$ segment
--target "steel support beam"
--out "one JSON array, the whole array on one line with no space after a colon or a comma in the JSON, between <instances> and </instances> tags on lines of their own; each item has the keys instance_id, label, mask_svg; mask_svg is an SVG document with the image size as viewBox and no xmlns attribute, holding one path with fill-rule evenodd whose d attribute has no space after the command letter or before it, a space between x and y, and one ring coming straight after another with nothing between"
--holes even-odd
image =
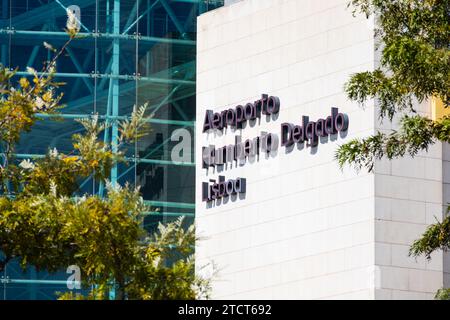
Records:
<instances>
[{"instance_id":1,"label":"steel support beam","mask_svg":"<svg viewBox=\"0 0 450 320\"><path fill-rule=\"evenodd\" d=\"M8 47L10 44L10 36L8 40L8 41L4 43L2 43L1 47L0 58L0 62L4 65L8 65L7 58ZM9 13L9 0L2 0L2 7L3 9L2 14L2 18L6 23L6 21L10 22L10 19L8 19Z\"/></svg>"},{"instance_id":2,"label":"steel support beam","mask_svg":"<svg viewBox=\"0 0 450 320\"><path fill-rule=\"evenodd\" d=\"M110 83L108 92L107 107L105 121L106 119L106 128L107 128L104 133L104 141L105 145L109 145L110 141L110 132L109 127L111 123L111 118L110 120L111 114L112 94L112 80L110 80ZM99 190L98 192L100 196L104 196L104 190L105 186L103 181L101 181L99 185Z\"/></svg>"},{"instance_id":3,"label":"steel support beam","mask_svg":"<svg viewBox=\"0 0 450 320\"><path fill-rule=\"evenodd\" d=\"M72 90L71 94L69 98L69 101L71 101L75 99L75 96L79 95L79 90L81 82L82 80L83 82L85 81L81 79L83 78L77 78ZM89 63L93 57L95 53L95 49L93 49L89 51L89 53L84 58L85 60L83 64L82 68L84 71L88 67Z\"/></svg>"},{"instance_id":4,"label":"steel support beam","mask_svg":"<svg viewBox=\"0 0 450 320\"><path fill-rule=\"evenodd\" d=\"M130 35L126 34L104 33L87 33L79 32L76 38L80 40L87 39L96 38L100 40L106 39L133 40L137 39L141 42L145 42L166 43L179 45L194 46L196 45L196 41L185 39L164 38L160 37L146 36ZM0 35L6 35L23 36L29 38L35 37L39 37L43 39L47 39L50 37L55 40L67 40L68 36L66 32L54 31L19 30L0 28Z\"/></svg>"},{"instance_id":5,"label":"steel support beam","mask_svg":"<svg viewBox=\"0 0 450 320\"><path fill-rule=\"evenodd\" d=\"M168 79L153 77L140 77L133 75L121 75L117 73L112 72L111 74L100 74L76 73L58 73L58 72L53 75L57 77L76 78L92 78L96 77L101 79L105 78L109 79L130 81L137 80L145 82L149 82L157 84L166 84L185 85L194 86L196 81L188 80ZM19 71L15 73L20 76L31 76L30 73L23 71ZM50 75L47 73L38 72L38 75Z\"/></svg>"},{"instance_id":6,"label":"steel support beam","mask_svg":"<svg viewBox=\"0 0 450 320\"><path fill-rule=\"evenodd\" d=\"M151 159L139 159L127 157L126 160L128 162L147 163L150 164L167 165L180 166L195 167L195 163L185 162L181 162L165 160ZM42 154L15 154L16 159L38 159L43 158L46 156ZM117 182L117 177L116 180Z\"/></svg>"},{"instance_id":7,"label":"steel support beam","mask_svg":"<svg viewBox=\"0 0 450 320\"><path fill-rule=\"evenodd\" d=\"M27 66L33 66L38 53L40 48L43 46L41 45L36 45L38 46L34 46L34 47L27 63ZM44 24L42 28L42 32L43 31L47 30L47 24Z\"/></svg>"},{"instance_id":8,"label":"steel support beam","mask_svg":"<svg viewBox=\"0 0 450 320\"><path fill-rule=\"evenodd\" d=\"M162 5L168 14L168 15L181 35L183 39L186 39L187 37L184 27L179 21L175 13L171 7L167 2L166 0L160 0L161 5Z\"/></svg>"},{"instance_id":9,"label":"steel support beam","mask_svg":"<svg viewBox=\"0 0 450 320\"><path fill-rule=\"evenodd\" d=\"M111 114L114 118L119 116L119 83L118 79L111 79L112 93L112 110ZM120 59L120 43L119 38L114 38L113 45L113 60L111 70L113 75L119 75L120 71L119 67ZM120 32L120 0L114 0L113 17L113 34L118 35ZM118 137L119 139L118 122L113 120L111 128L111 143L113 153L118 153ZM118 170L117 164L115 164L111 170L111 182L114 187L117 184Z\"/></svg>"},{"instance_id":10,"label":"steel support beam","mask_svg":"<svg viewBox=\"0 0 450 320\"><path fill-rule=\"evenodd\" d=\"M135 0L135 3L132 10L131 10L128 18L126 24L125 22L124 30L128 30L131 29L133 21L137 21L138 13L138 9L140 4L142 0ZM124 31L122 34L126 34L127 32Z\"/></svg>"},{"instance_id":11,"label":"steel support beam","mask_svg":"<svg viewBox=\"0 0 450 320\"><path fill-rule=\"evenodd\" d=\"M156 201L148 200L144 200L144 203L147 205L157 207L166 207L182 209L195 209L195 204L193 203L186 203L174 202Z\"/></svg>"},{"instance_id":12,"label":"steel support beam","mask_svg":"<svg viewBox=\"0 0 450 320\"><path fill-rule=\"evenodd\" d=\"M55 16L55 18L67 15L66 11L61 9L61 5L56 2L52 2L37 8L18 15L14 17L7 21L0 22L0 27L8 27L11 25L18 29L31 29L42 24L42 23L48 19L49 12ZM91 5L95 4L97 0L86 0L76 3L82 9ZM59 0L63 6L69 6L73 4L73 0Z\"/></svg>"},{"instance_id":13,"label":"steel support beam","mask_svg":"<svg viewBox=\"0 0 450 320\"><path fill-rule=\"evenodd\" d=\"M157 0L143 13L131 24L127 27L125 29L122 34L128 34L128 33L133 26L138 23L140 19L142 19L145 15L149 14L152 10L159 2L159 0Z\"/></svg>"},{"instance_id":14,"label":"steel support beam","mask_svg":"<svg viewBox=\"0 0 450 320\"><path fill-rule=\"evenodd\" d=\"M83 73L83 69L76 57L76 56L72 50L73 49L67 48L66 49L66 50L75 67L79 73ZM87 87L91 94L95 91L94 87L90 81L86 78L81 78Z\"/></svg>"}]
</instances>

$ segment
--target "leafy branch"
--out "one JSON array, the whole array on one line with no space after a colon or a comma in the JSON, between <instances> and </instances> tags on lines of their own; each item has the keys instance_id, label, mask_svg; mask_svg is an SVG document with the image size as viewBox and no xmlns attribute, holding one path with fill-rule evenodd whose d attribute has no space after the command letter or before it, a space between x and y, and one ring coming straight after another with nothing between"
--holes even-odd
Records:
<instances>
[{"instance_id":1,"label":"leafy branch","mask_svg":"<svg viewBox=\"0 0 450 320\"><path fill-rule=\"evenodd\" d=\"M433 121L427 118L418 115L414 116L409 116L405 115L400 122L400 129L387 134L379 132L372 136L361 139L354 139L338 148L335 154L335 158L338 162L341 168L347 164L353 166L357 171L365 167L369 172L373 170L375 162L383 158L392 159L402 157L406 155L415 156L421 151L427 151L428 147L438 141L443 141L450 142L450 117L445 117L438 121Z\"/></svg>"}]
</instances>

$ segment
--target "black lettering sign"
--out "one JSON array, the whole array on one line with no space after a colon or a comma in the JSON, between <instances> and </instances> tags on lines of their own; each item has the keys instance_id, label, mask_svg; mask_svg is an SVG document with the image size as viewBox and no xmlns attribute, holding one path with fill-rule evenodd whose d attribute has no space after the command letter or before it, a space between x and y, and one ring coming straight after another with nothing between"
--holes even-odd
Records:
<instances>
[{"instance_id":1,"label":"black lettering sign","mask_svg":"<svg viewBox=\"0 0 450 320\"><path fill-rule=\"evenodd\" d=\"M248 158L270 153L277 150L279 143L279 138L277 134L261 132L260 136L243 141L241 136L235 136L235 143L217 148L213 145L202 148L202 168L217 167L221 168L225 165L236 163L236 165L245 163ZM349 124L349 119L347 115L339 112L338 108L333 107L329 116L311 122L308 116L302 116L301 124L281 123L281 146L289 147L294 144L301 144L306 142L306 146L315 147L319 144L319 138L327 137L348 130ZM280 107L280 98L263 94L259 100L215 113L211 110L206 111L203 127L203 133L212 130L221 130L228 127L241 128L244 123L260 118L262 114L268 116L279 113ZM218 181L212 180L202 183L202 201L209 202L233 195L246 193L246 178L241 178L226 180L224 176L219 176Z\"/></svg>"},{"instance_id":2,"label":"black lettering sign","mask_svg":"<svg viewBox=\"0 0 450 320\"><path fill-rule=\"evenodd\" d=\"M214 180L210 180L210 185L207 181L202 184L202 202L208 202L216 200L233 195L246 193L246 178L238 178L234 180L231 179L226 181L224 176L219 176L219 181Z\"/></svg>"},{"instance_id":3,"label":"black lettering sign","mask_svg":"<svg viewBox=\"0 0 450 320\"><path fill-rule=\"evenodd\" d=\"M308 116L302 116L302 126L286 123L281 123L281 145L287 147L295 143L302 143L306 141L309 146L314 147L318 145L319 137L324 137L346 131L349 125L349 119L347 115L339 112L338 108L331 108L331 115L324 119L318 119L316 122L310 121Z\"/></svg>"},{"instance_id":4,"label":"black lettering sign","mask_svg":"<svg viewBox=\"0 0 450 320\"><path fill-rule=\"evenodd\" d=\"M278 113L280 109L280 98L273 96L268 96L267 94L263 94L259 100L245 104L244 106L240 105L223 111L214 113L212 110L206 110L205 119L203 125L203 131L204 133L210 130L218 130L220 131L228 127L232 127L237 129L242 128L243 123L249 121L253 121L261 117L261 114L269 115L273 115Z\"/></svg>"}]
</instances>

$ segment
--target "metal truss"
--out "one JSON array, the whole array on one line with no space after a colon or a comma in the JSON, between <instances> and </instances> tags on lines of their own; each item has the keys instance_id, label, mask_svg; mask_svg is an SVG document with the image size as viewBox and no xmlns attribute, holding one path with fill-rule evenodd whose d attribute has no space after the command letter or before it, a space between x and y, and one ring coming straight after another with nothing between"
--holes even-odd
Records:
<instances>
[{"instance_id":1,"label":"metal truss","mask_svg":"<svg viewBox=\"0 0 450 320\"><path fill-rule=\"evenodd\" d=\"M169 131L175 128L189 129L194 133L195 121L195 76L196 67L195 60L196 41L195 30L196 16L222 5L224 0L39 0L34 1L20 0L0 0L0 63L11 68L20 67L17 76L29 76L24 67L39 65L50 57L41 44L45 41L58 48L68 39L64 28L67 6L76 5L81 8L81 30L62 58L64 62L58 65L56 78L67 83L66 107L57 115L40 114L41 121L21 145L17 159L43 157L45 152L35 152L37 145L54 146L69 143L71 135L82 130L73 120L89 117L96 113L110 125L102 138L116 149L118 138L118 121L129 117L133 106L149 102L149 123L160 127L166 137L157 143L142 142L141 155L136 145L127 157L130 164L127 168L112 167L111 180L114 184L134 174L135 179L138 166L160 167L175 173L181 170L195 170L194 159L190 162L171 161L167 155L171 141ZM170 219L181 215L191 218L195 216L195 203L186 201L145 200L147 204L160 210L144 213L148 217ZM47 279L17 279L0 275L0 286L22 285L26 287L43 284L65 287L66 281ZM92 192L104 196L104 186L90 178L82 183L83 188L92 185ZM49 121L54 118L64 121ZM42 291L43 296L49 295Z\"/></svg>"}]
</instances>

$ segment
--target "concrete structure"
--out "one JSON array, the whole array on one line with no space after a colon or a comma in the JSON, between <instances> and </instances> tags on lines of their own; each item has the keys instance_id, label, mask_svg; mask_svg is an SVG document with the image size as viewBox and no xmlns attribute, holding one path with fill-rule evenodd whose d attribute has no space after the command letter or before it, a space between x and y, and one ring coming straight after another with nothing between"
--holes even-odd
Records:
<instances>
[{"instance_id":1,"label":"concrete structure","mask_svg":"<svg viewBox=\"0 0 450 320\"><path fill-rule=\"evenodd\" d=\"M429 299L444 283L444 270L450 263L440 252L429 262L408 257L409 246L436 217L441 217L443 204L449 198L450 151L439 143L412 160L383 161L377 164L373 173L357 172L351 169L340 170L334 158L336 148L350 139L373 134L377 129L391 130L391 124L385 122L382 128L377 121L376 102L367 103L364 110L347 99L342 87L352 73L374 69L378 63L372 21L362 16L353 17L346 0L244 0L201 15L198 20L196 161L196 221L199 235L207 238L198 244L196 254L198 267L214 260L220 270L213 286L213 298L267 299ZM202 169L202 147L212 145L219 147L234 143L236 135L243 140L260 136L264 131L280 135L280 125L284 122L299 124L304 114L314 121L329 115L331 107L337 107L349 117L350 125L346 134L335 135L327 141L321 141L316 148L281 147L269 156L263 156L236 167ZM202 132L205 113L208 109L219 112L260 98L263 93L279 97L282 105L278 116L269 120L264 117L244 129ZM201 185L211 179L217 179L220 174L229 179L246 178L247 188L245 195L223 199L212 204L202 201ZM417 108L422 114L431 114L430 105L425 103Z\"/></svg>"}]
</instances>

